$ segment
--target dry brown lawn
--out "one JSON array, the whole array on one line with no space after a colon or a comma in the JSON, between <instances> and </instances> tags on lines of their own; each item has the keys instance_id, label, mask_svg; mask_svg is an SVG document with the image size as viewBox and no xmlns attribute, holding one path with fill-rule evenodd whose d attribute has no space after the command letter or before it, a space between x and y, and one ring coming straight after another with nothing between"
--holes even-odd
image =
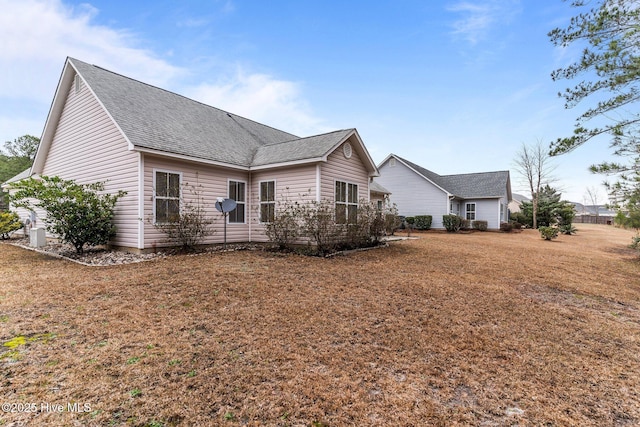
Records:
<instances>
[{"instance_id":1,"label":"dry brown lawn","mask_svg":"<svg viewBox=\"0 0 640 427\"><path fill-rule=\"evenodd\" d=\"M579 225L580 233L547 243L531 230L520 233L420 234L420 239L394 243L390 247L325 259L251 251L178 256L144 263L109 267L86 267L8 245L0 245L0 321L2 402L14 404L0 412L0 426L63 425L189 426L198 425L341 426L492 425L607 426L640 425L640 260L628 247L633 233L604 226ZM23 412L35 403L38 412Z\"/></svg>"}]
</instances>

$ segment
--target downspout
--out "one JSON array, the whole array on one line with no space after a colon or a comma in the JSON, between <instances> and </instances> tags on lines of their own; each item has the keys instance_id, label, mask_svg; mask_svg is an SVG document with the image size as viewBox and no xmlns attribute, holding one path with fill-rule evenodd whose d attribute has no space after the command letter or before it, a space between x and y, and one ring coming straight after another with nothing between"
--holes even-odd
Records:
<instances>
[{"instance_id":1,"label":"downspout","mask_svg":"<svg viewBox=\"0 0 640 427\"><path fill-rule=\"evenodd\" d=\"M139 152L138 171L138 245L137 243L138 249L144 250L144 243L144 203L145 199L144 186L144 156L142 152Z\"/></svg>"},{"instance_id":2,"label":"downspout","mask_svg":"<svg viewBox=\"0 0 640 427\"><path fill-rule=\"evenodd\" d=\"M249 242L252 242L252 206L252 172L253 171L249 170L248 175L248 216L247 214L248 224Z\"/></svg>"},{"instance_id":3,"label":"downspout","mask_svg":"<svg viewBox=\"0 0 640 427\"><path fill-rule=\"evenodd\" d=\"M321 164L317 162L316 167L316 202L320 203L321 201Z\"/></svg>"}]
</instances>

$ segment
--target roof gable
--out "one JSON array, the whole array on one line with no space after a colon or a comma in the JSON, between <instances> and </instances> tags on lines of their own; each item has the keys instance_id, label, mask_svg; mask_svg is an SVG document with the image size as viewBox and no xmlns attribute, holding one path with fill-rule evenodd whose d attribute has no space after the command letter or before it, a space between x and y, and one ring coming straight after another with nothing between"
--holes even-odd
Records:
<instances>
[{"instance_id":1,"label":"roof gable","mask_svg":"<svg viewBox=\"0 0 640 427\"><path fill-rule=\"evenodd\" d=\"M335 146L339 144L347 138L354 132L352 128L347 130L341 130L319 135L264 145L257 149L252 161L252 166L259 166L283 162L290 162L313 158L320 159L329 154Z\"/></svg>"}]
</instances>

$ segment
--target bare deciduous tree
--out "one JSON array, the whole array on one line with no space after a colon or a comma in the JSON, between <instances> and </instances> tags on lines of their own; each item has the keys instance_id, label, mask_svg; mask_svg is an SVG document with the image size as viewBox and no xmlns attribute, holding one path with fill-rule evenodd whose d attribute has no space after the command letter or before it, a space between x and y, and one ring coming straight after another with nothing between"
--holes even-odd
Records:
<instances>
[{"instance_id":1,"label":"bare deciduous tree","mask_svg":"<svg viewBox=\"0 0 640 427\"><path fill-rule=\"evenodd\" d=\"M585 199L589 200L590 202L594 207L596 218L596 224L598 224L599 218L599 196L598 189L595 187L587 187L585 195Z\"/></svg>"},{"instance_id":2,"label":"bare deciduous tree","mask_svg":"<svg viewBox=\"0 0 640 427\"><path fill-rule=\"evenodd\" d=\"M547 145L542 143L542 141L538 141L537 143L530 145L523 144L520 150L516 153L515 164L518 172L522 177L529 189L531 194L533 209L533 228L537 229L538 200L538 196L542 187L551 183L556 180L552 175L555 168L551 162L551 158L548 152Z\"/></svg>"}]
</instances>

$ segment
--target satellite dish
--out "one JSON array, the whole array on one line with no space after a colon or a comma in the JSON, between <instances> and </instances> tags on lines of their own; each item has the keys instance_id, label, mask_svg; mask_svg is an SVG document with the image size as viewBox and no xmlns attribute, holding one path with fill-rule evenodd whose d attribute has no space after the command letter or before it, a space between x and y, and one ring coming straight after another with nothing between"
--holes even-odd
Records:
<instances>
[{"instance_id":1,"label":"satellite dish","mask_svg":"<svg viewBox=\"0 0 640 427\"><path fill-rule=\"evenodd\" d=\"M218 198L215 204L215 207L219 212L226 213L233 211L237 207L237 203L235 200L227 198L220 198L222 197Z\"/></svg>"},{"instance_id":2,"label":"satellite dish","mask_svg":"<svg viewBox=\"0 0 640 427\"><path fill-rule=\"evenodd\" d=\"M218 197L215 203L215 209L222 213L224 218L224 240L223 247L226 248L227 238L227 234L226 230L227 222L226 218L227 218L229 212L233 211L237 207L237 203L235 200L227 198Z\"/></svg>"}]
</instances>

